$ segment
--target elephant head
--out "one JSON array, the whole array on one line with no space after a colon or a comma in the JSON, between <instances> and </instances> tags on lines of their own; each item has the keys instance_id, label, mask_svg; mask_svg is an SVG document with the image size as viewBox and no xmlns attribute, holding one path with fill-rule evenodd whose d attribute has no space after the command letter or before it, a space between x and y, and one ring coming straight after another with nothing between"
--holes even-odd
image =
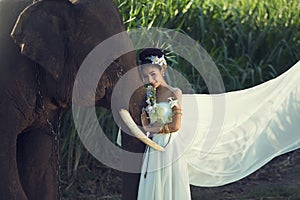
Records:
<instances>
[{"instance_id":1,"label":"elephant head","mask_svg":"<svg viewBox=\"0 0 300 200\"><path fill-rule=\"evenodd\" d=\"M11 35L14 39L16 43L20 45L21 49L21 53L25 55L42 66L56 79L60 77L65 66L69 45L74 38L72 38L74 31L74 17L75 19L74 5L67 1L55 2L57 1L43 1L34 3L23 10L19 17L17 22L14 27Z\"/></svg>"},{"instance_id":2,"label":"elephant head","mask_svg":"<svg viewBox=\"0 0 300 200\"><path fill-rule=\"evenodd\" d=\"M25 55L38 64L40 69L44 72L46 84L40 83L46 86L45 91L51 91L50 87L57 85L64 88L60 89L56 98L58 102L70 103L69 96L79 67L90 51L107 38L125 30L121 17L116 6L112 1L86 0L77 1L59 0L46 0L42 1L37 1L28 6L20 15L12 31L11 35L15 41L21 48L21 53ZM132 51L121 56L106 69L98 84L96 98L97 104L109 108L111 91L121 74L136 66L135 54ZM89 105L94 103L95 99L80 99L78 103ZM125 38L121 45L130 45L130 38ZM98 59L107 59L101 57ZM137 75L136 79L139 79Z\"/></svg>"},{"instance_id":3,"label":"elephant head","mask_svg":"<svg viewBox=\"0 0 300 200\"><path fill-rule=\"evenodd\" d=\"M85 0L71 2L66 0L46 0L44 1L38 1L29 6L21 13L17 22L11 34L16 43L20 45L22 53L39 64L57 83L61 83L62 80L75 75L80 65L89 52L98 44L113 35L125 31L121 18L115 5L110 1ZM136 62L134 53L128 53L119 58L118 62L122 64L122 69L118 68L117 62L113 63L105 72L100 80L96 97L98 101L97 105L101 105L110 108L110 103L111 91L119 78L120 70L124 73L130 69L136 66ZM143 142L158 149L160 148L156 146L148 138L144 138L139 134L138 136ZM130 87L134 81L140 81L137 71L133 78L128 81L126 87ZM121 45L130 46L130 39L126 38ZM88 99L86 104L92 103L94 99ZM132 125L128 124L129 121L125 119L127 126L132 127ZM141 102L142 98L132 100L134 101ZM134 121L139 122L138 114ZM74 76L69 79L74 82ZM59 103L64 99L58 99Z\"/></svg>"}]
</instances>

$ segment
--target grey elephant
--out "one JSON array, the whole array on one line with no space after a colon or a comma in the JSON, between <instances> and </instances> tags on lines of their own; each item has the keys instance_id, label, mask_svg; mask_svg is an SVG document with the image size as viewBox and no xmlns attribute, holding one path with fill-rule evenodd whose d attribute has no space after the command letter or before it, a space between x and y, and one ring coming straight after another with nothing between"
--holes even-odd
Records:
<instances>
[{"instance_id":1,"label":"grey elephant","mask_svg":"<svg viewBox=\"0 0 300 200\"><path fill-rule=\"evenodd\" d=\"M57 174L59 169L57 156L59 152L57 141L58 126L62 112L73 103L78 103L84 105L92 105L95 101L98 106L110 107L111 91L119 78L130 69L136 66L136 60L134 52L129 52L121 56L111 63L102 76L96 91L95 99L82 99L72 103L72 89L77 72L81 64L90 51L97 45L111 36L125 30L121 17L115 4L110 0L76 0L72 1L64 0L40 0L32 3L28 1L0 1L1 14L0 45L0 132L1 136L0 149L0 158L1 162L0 169L0 199L14 199L18 200L31 199L56 199L58 195L58 187ZM129 182L123 189L123 199L132 199L136 192L139 175L124 173L124 180ZM139 111L142 106L143 102L139 93L144 91L138 90L131 99L129 110L136 123L140 123ZM124 148L133 151L143 151L144 145L137 140L130 136L124 136ZM132 82L140 80L137 72L135 77L128 81L129 86ZM128 39L119 45L130 45L129 37Z\"/></svg>"}]
</instances>

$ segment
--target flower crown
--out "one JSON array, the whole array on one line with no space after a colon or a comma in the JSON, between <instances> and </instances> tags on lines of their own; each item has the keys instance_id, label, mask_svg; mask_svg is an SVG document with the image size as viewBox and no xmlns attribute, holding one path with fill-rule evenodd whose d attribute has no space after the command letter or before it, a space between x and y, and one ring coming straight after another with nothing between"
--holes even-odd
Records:
<instances>
[{"instance_id":1,"label":"flower crown","mask_svg":"<svg viewBox=\"0 0 300 200\"><path fill-rule=\"evenodd\" d=\"M152 56L145 58L151 61L153 65L154 64L157 64L161 66L161 67L166 66L167 66L167 63L164 57L164 55L161 55L163 56L159 58L158 56L153 56L152 54Z\"/></svg>"}]
</instances>

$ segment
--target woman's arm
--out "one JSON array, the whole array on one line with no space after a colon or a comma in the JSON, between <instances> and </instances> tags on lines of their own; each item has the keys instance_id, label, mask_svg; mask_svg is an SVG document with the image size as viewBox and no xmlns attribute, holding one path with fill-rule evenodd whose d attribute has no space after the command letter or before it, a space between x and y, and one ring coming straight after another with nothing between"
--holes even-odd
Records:
<instances>
[{"instance_id":1,"label":"woman's arm","mask_svg":"<svg viewBox=\"0 0 300 200\"><path fill-rule=\"evenodd\" d=\"M163 125L162 129L158 132L162 133L166 133L175 132L179 130L181 126L182 108L181 110L182 100L182 93L180 89L176 89L174 93L175 93L176 97L176 98L178 101L178 105L173 106L172 109L172 121Z\"/></svg>"}]
</instances>

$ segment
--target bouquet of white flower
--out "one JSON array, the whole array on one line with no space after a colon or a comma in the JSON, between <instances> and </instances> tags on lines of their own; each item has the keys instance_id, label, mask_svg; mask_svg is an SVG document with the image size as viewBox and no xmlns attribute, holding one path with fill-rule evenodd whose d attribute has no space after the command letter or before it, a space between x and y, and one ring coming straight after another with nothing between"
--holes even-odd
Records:
<instances>
[{"instance_id":1,"label":"bouquet of white flower","mask_svg":"<svg viewBox=\"0 0 300 200\"><path fill-rule=\"evenodd\" d=\"M146 102L148 104L145 110L146 110L150 119L150 124L152 124L156 122L163 124L164 124L171 121L172 115L172 110L169 108L171 108L176 105L177 105L177 100L173 100L172 96L168 98L168 102L163 102L157 103L156 100L156 89L151 86L152 85L147 85L146 88L147 99Z\"/></svg>"}]
</instances>

